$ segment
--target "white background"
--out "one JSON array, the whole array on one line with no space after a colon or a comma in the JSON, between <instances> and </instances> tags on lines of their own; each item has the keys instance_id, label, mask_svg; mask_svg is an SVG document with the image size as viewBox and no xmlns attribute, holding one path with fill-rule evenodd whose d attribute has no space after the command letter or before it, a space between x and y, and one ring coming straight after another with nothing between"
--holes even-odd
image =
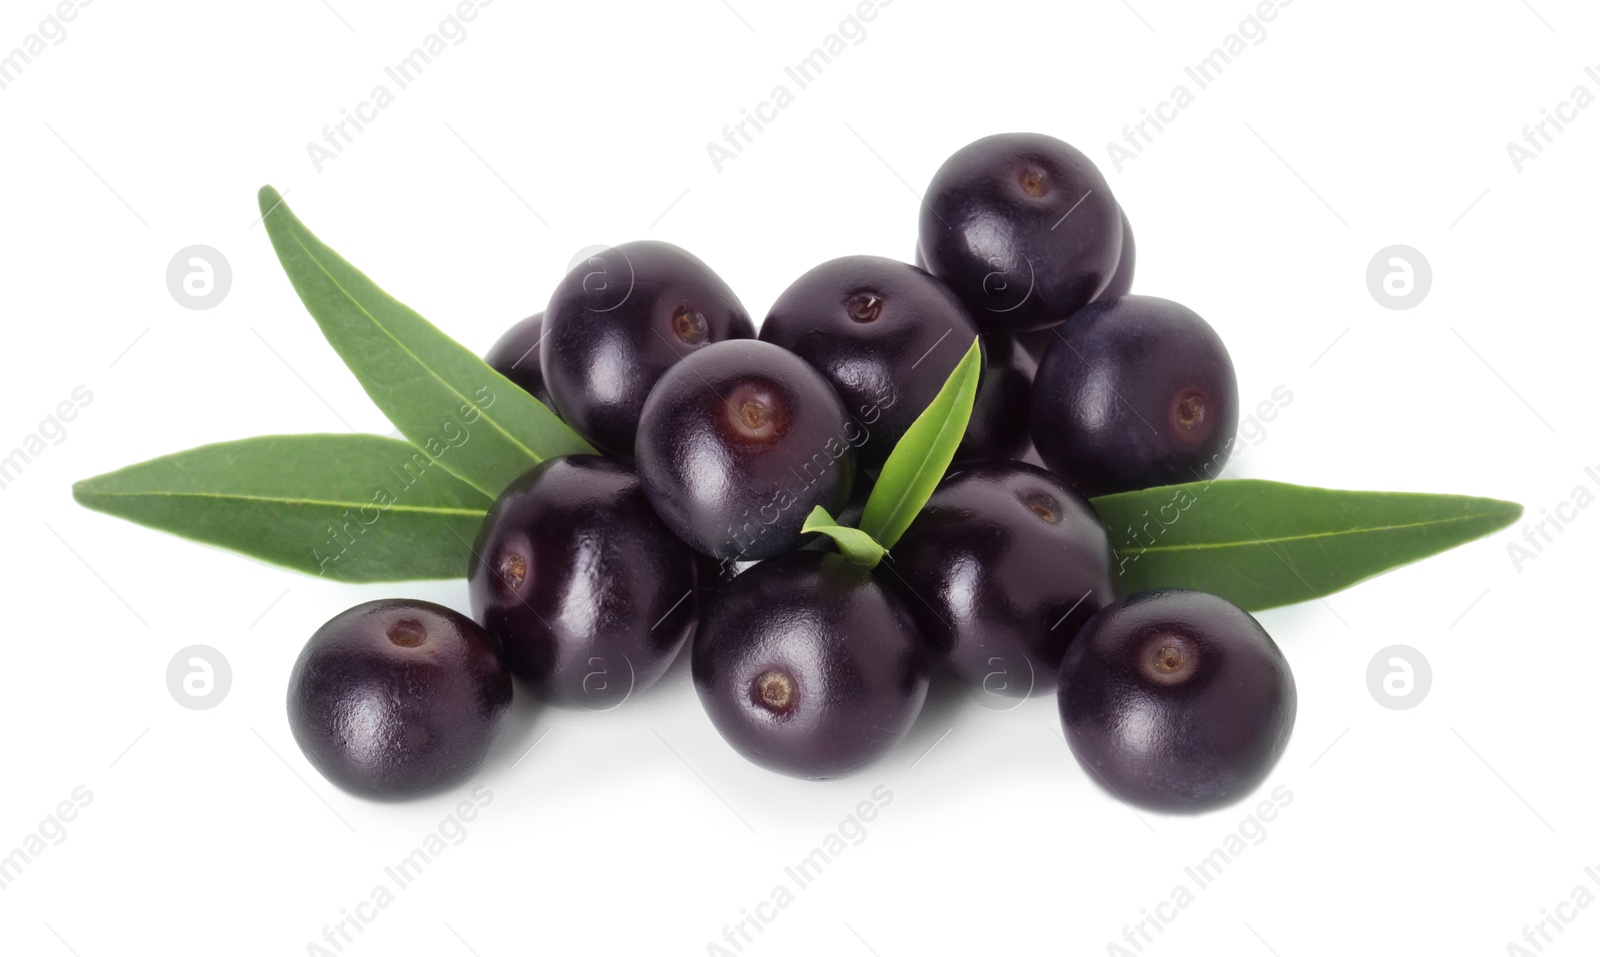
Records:
<instances>
[{"instance_id":1,"label":"white background","mask_svg":"<svg viewBox=\"0 0 1600 957\"><path fill-rule=\"evenodd\" d=\"M839 254L911 255L921 188L948 153L988 132L1034 129L1073 142L1101 164L1139 239L1135 290L1179 299L1210 319L1231 347L1246 407L1283 385L1295 398L1229 472L1336 487L1461 492L1521 501L1532 522L1596 481L1594 261L1600 107L1589 107L1518 173L1505 148L1600 66L1600 13L1577 0L1294 3L1134 161L1115 172L1105 151L1252 10L1247 0L938 4L898 0L720 174L705 151L854 8L839 2L496 3L319 174L305 151L453 9L446 0L98 3L0 92L0 282L5 312L0 449L11 449L80 384L94 401L0 496L5 576L0 854L17 844L80 784L94 800L0 896L0 948L14 954L303 954L446 816L467 791L411 804L375 805L337 791L302 759L285 725L284 690L294 655L318 624L357 601L402 594L467 608L464 582L351 587L284 572L84 510L70 500L72 481L193 445L260 434L391 430L302 310L257 223L256 188L271 182L315 231L392 292L475 350L538 308L579 248L648 237L680 243L712 264L758 317L790 279ZM1253 801L1189 819L1131 811L1092 786L1061 741L1053 697L994 713L942 682L909 739L877 766L840 782L809 784L758 770L721 743L679 666L659 686L605 715L538 709L519 696L510 730L477 780L494 798L454 845L344 950L348 954L705 953L880 784L894 797L852 845L744 948L746 954L1104 953L1249 814ZM1293 664L1301 702L1292 744L1264 788L1287 787L1293 803L1145 949L1146 954L1501 954L1600 865L1593 801L1594 553L1600 510L1587 509L1519 570L1506 551L1518 527L1326 599L1260 615ZM222 650L234 669L231 694L212 711L186 711L167 692L168 659L197 642ZM221 249L234 270L231 294L209 312L181 308L164 283L172 255L197 242ZM1368 260L1395 242L1417 247L1433 265L1433 290L1416 309L1383 309L1365 285ZM1415 710L1389 711L1368 694L1368 660L1396 642L1428 656L1434 686ZM0 53L52 11L49 0L7 0L0 12ZM1546 953L1591 954L1600 944L1600 906L1580 911Z\"/></svg>"}]
</instances>

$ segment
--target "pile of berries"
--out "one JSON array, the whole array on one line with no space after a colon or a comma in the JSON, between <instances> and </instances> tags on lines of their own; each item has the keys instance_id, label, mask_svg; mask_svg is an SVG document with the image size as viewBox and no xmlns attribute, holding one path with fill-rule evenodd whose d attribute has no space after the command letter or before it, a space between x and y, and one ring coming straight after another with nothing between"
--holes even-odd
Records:
<instances>
[{"instance_id":1,"label":"pile of berries","mask_svg":"<svg viewBox=\"0 0 1600 957\"><path fill-rule=\"evenodd\" d=\"M928 692L930 668L942 668L994 695L1057 693L1066 739L1083 767L1120 798L1149 806L1195 810L1233 800L1258 785L1286 746L1295 714L1294 682L1280 649L1248 613L1212 594L1153 590L1115 600L1112 545L1087 497L1215 477L1226 462L1238 426L1238 391L1228 351L1208 323L1176 302L1132 294L1134 236L1104 178L1081 152L1050 136L1006 133L961 148L937 171L923 201L915 265L867 255L835 259L806 272L778 297L759 329L731 289L701 260L666 242L627 242L583 260L558 284L545 311L512 327L486 357L490 365L544 403L603 454L550 458L511 483L488 513L467 567L473 618L417 600L373 601L340 614L315 633L296 663L289 691L290 726L309 759L330 780L362 795L397 797L454 785L478 768L507 713L514 680L552 705L606 709L653 684L688 643L694 684L711 722L751 762L807 779L845 775L884 755L912 728ZM868 568L801 528L817 506L853 526L886 460L977 338L985 358L969 424L950 471L878 566Z\"/></svg>"}]
</instances>

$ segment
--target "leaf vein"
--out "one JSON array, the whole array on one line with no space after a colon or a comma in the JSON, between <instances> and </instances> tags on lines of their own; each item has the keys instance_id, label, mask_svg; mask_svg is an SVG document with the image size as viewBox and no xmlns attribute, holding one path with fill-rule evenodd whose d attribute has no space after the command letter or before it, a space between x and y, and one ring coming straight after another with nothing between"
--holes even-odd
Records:
<instances>
[{"instance_id":1,"label":"leaf vein","mask_svg":"<svg viewBox=\"0 0 1600 957\"><path fill-rule=\"evenodd\" d=\"M374 507L375 503L370 500L351 500L347 501L298 498L241 493L152 491L101 491L90 489L82 489L79 496L92 499L144 498L211 499L235 502L252 502L341 509ZM396 504L383 506L381 510L438 515L456 515L480 518L487 514L486 510L451 506L424 506Z\"/></svg>"},{"instance_id":2,"label":"leaf vein","mask_svg":"<svg viewBox=\"0 0 1600 957\"><path fill-rule=\"evenodd\" d=\"M1496 516L1485 513L1429 521L1362 527L1332 531L1270 537L1258 537L1252 540L1189 543L1165 545L1139 546L1137 542L1129 543L1129 548L1137 546L1142 553L1155 552L1170 552L1247 547L1370 534L1408 529L1451 525L1485 519L1492 519Z\"/></svg>"},{"instance_id":3,"label":"leaf vein","mask_svg":"<svg viewBox=\"0 0 1600 957\"><path fill-rule=\"evenodd\" d=\"M289 235L316 267L353 306L431 377L457 398L465 402L469 399L415 353L380 320L369 311L332 273L322 262L316 253L301 237L295 223L288 227ZM498 423L497 419L480 410L480 417L536 463L545 460ZM468 482L491 496L495 490L485 489L475 481Z\"/></svg>"}]
</instances>

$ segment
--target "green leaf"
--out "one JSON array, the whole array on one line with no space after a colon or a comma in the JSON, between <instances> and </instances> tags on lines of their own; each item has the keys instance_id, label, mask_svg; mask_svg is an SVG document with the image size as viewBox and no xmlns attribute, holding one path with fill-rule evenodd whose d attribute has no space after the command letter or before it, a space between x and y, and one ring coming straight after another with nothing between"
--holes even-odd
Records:
<instances>
[{"instance_id":1,"label":"green leaf","mask_svg":"<svg viewBox=\"0 0 1600 957\"><path fill-rule=\"evenodd\" d=\"M464 577L471 546L492 500L446 472L440 463L404 441L372 435L293 435L263 437L205 446L148 461L76 483L73 497L86 507L184 537L226 548L295 570L349 583Z\"/></svg>"},{"instance_id":2,"label":"green leaf","mask_svg":"<svg viewBox=\"0 0 1600 957\"><path fill-rule=\"evenodd\" d=\"M1522 516L1522 506L1512 502L1454 495L1332 490L1259 480L1220 480L1162 487L1097 497L1091 502L1107 526L1118 560L1117 592L1120 596L1155 587L1189 588L1215 593L1253 611L1319 598L1396 567L1425 558L1505 528Z\"/></svg>"},{"instance_id":3,"label":"green leaf","mask_svg":"<svg viewBox=\"0 0 1600 957\"><path fill-rule=\"evenodd\" d=\"M977 338L952 372L933 400L911 425L887 459L864 510L860 528L886 549L892 548L931 495L952 460L969 422L983 361Z\"/></svg>"},{"instance_id":4,"label":"green leaf","mask_svg":"<svg viewBox=\"0 0 1600 957\"><path fill-rule=\"evenodd\" d=\"M262 188L259 199L265 226L285 272L311 315L375 403L412 443L428 452L443 468L489 496L495 496L522 472L550 457L596 451L546 407L402 303L398 302L319 240L292 213L272 186Z\"/></svg>"},{"instance_id":5,"label":"green leaf","mask_svg":"<svg viewBox=\"0 0 1600 957\"><path fill-rule=\"evenodd\" d=\"M840 525L821 505L814 507L801 529L802 533L818 533L826 535L833 540L841 553L856 562L870 568L876 566L885 554L885 549L869 535L861 530Z\"/></svg>"}]
</instances>

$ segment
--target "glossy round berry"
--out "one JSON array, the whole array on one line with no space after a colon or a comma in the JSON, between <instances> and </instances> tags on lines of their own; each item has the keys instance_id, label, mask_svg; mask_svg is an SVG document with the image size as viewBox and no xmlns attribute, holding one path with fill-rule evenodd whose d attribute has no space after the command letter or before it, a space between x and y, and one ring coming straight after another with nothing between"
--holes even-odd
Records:
<instances>
[{"instance_id":1,"label":"glossy round berry","mask_svg":"<svg viewBox=\"0 0 1600 957\"><path fill-rule=\"evenodd\" d=\"M1127 295L1131 292L1136 263L1136 247L1133 233L1125 211L1119 207L1118 211L1121 224L1121 243L1119 256L1116 268L1109 282L1096 298L1101 299L1109 299Z\"/></svg>"},{"instance_id":2,"label":"glossy round berry","mask_svg":"<svg viewBox=\"0 0 1600 957\"><path fill-rule=\"evenodd\" d=\"M1028 446L1032 383L1037 368L1035 359L1018 346L1014 337L999 332L982 335L985 363L967 428L954 459L959 462L988 459L1009 459L1019 457Z\"/></svg>"},{"instance_id":3,"label":"glossy round berry","mask_svg":"<svg viewBox=\"0 0 1600 957\"><path fill-rule=\"evenodd\" d=\"M856 448L867 439L864 430L847 416L843 403L823 375L787 350L759 340L721 342L700 350L668 370L650 394L641 417L636 453L639 476L650 502L670 529L697 550L719 559L753 560L770 557L798 546L801 526L818 504L835 514L848 500L854 476Z\"/></svg>"},{"instance_id":4,"label":"glossy round berry","mask_svg":"<svg viewBox=\"0 0 1600 957\"><path fill-rule=\"evenodd\" d=\"M721 735L745 757L770 769L804 778L834 778L861 768L890 750L912 726L926 697L928 679L914 622L897 595L885 587L874 573L838 554L798 552L761 562L720 589L708 607L693 642L692 675L703 706Z\"/></svg>"},{"instance_id":5,"label":"glossy round berry","mask_svg":"<svg viewBox=\"0 0 1600 957\"><path fill-rule=\"evenodd\" d=\"M1014 697L1053 692L1062 655L1083 624L1113 599L1111 549L1105 528L1089 505L1048 471L1018 462L1000 461L965 465L946 477L885 560L933 655L960 678L990 694Z\"/></svg>"},{"instance_id":6,"label":"glossy round berry","mask_svg":"<svg viewBox=\"0 0 1600 957\"><path fill-rule=\"evenodd\" d=\"M1250 792L1269 773L1288 743L1296 713L1296 690L1292 674L1280 649L1250 614L1218 596L1195 591L1159 590L1138 593L1097 613L1068 647L1060 670L1059 707L1068 745L1093 778L1125 801L1168 810L1200 810L1230 802Z\"/></svg>"},{"instance_id":7,"label":"glossy round berry","mask_svg":"<svg viewBox=\"0 0 1600 957\"><path fill-rule=\"evenodd\" d=\"M618 458L631 459L639 416L646 396L661 374L681 358L722 340L755 337L754 323L731 289L703 262L681 248L663 242L643 241L622 244L590 256L568 273L555 290L545 314L541 361L545 384L562 418L601 451Z\"/></svg>"},{"instance_id":8,"label":"glossy round berry","mask_svg":"<svg viewBox=\"0 0 1600 957\"><path fill-rule=\"evenodd\" d=\"M937 394L978 333L960 300L941 282L915 266L878 256L851 256L829 261L806 272L779 296L761 327L760 338L790 350L824 374L869 436L859 455L864 468L881 464L905 432Z\"/></svg>"},{"instance_id":9,"label":"glossy round berry","mask_svg":"<svg viewBox=\"0 0 1600 957\"><path fill-rule=\"evenodd\" d=\"M1131 289L1135 269L1136 253L1134 237L1125 212L1118 208L1122 226L1122 245L1116 269L1108 284L1097 297L1095 301L1110 299L1128 295ZM1060 326L1053 326L1048 328L1018 334L1016 338L1019 344L1036 360L1042 357L1046 349L1057 338L1055 330Z\"/></svg>"},{"instance_id":10,"label":"glossy round berry","mask_svg":"<svg viewBox=\"0 0 1600 957\"><path fill-rule=\"evenodd\" d=\"M543 699L559 705L608 711L660 679L693 628L698 603L695 554L665 527L650 506L634 473L625 465L594 455L547 459L513 482L490 509L471 554L468 575L473 612L501 647L510 670Z\"/></svg>"},{"instance_id":11,"label":"glossy round berry","mask_svg":"<svg viewBox=\"0 0 1600 957\"><path fill-rule=\"evenodd\" d=\"M1063 141L1037 134L1015 133L989 136L969 144L951 156L935 174L927 190L919 221L919 252L929 271L952 287L983 331L1020 332L1056 324L1100 295L1116 270L1122 244L1119 211L1108 185L1089 158Z\"/></svg>"},{"instance_id":12,"label":"glossy round berry","mask_svg":"<svg viewBox=\"0 0 1600 957\"><path fill-rule=\"evenodd\" d=\"M490 349L483 359L488 365L553 410L553 402L544 385L541 363L541 342L543 335L543 315L542 311L511 326Z\"/></svg>"},{"instance_id":13,"label":"glossy round berry","mask_svg":"<svg viewBox=\"0 0 1600 957\"><path fill-rule=\"evenodd\" d=\"M367 602L340 613L314 632L291 671L287 700L291 733L311 764L331 782L351 792L374 798L400 798L449 787L466 779L481 765L504 721L512 698L512 681L493 642L475 622L450 609L429 602L392 599Z\"/></svg>"},{"instance_id":14,"label":"glossy round berry","mask_svg":"<svg viewBox=\"0 0 1600 957\"><path fill-rule=\"evenodd\" d=\"M1194 312L1172 301L1146 296L1127 296L1091 304L1056 330L1058 338L1046 351L1034 381L1031 432L1038 453L1048 466L1086 496L1202 480L1219 475L1230 454L1238 426L1238 389L1230 356L1216 332Z\"/></svg>"}]
</instances>

